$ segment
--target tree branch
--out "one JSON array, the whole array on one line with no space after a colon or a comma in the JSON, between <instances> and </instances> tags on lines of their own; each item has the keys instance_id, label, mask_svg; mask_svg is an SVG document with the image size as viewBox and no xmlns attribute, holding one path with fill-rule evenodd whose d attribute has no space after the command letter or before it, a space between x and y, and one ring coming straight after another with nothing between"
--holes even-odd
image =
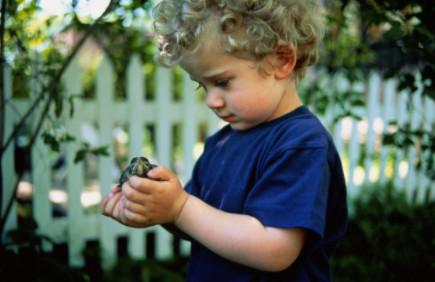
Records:
<instances>
[{"instance_id":1,"label":"tree branch","mask_svg":"<svg viewBox=\"0 0 435 282\"><path fill-rule=\"evenodd\" d=\"M113 8L118 0L112 0L102 15L89 27L71 52L66 59L64 63L51 82L48 86L43 88L34 102L29 108L19 121L11 134L7 139L7 140L1 148L0 155L3 153L16 137L20 129L35 110L39 104L45 96L47 92L50 93L58 88L62 76L71 62L78 52L86 40L92 33L97 25L105 15L109 13ZM48 98L47 103L51 103L53 95L49 95L49 100Z\"/></svg>"},{"instance_id":2,"label":"tree branch","mask_svg":"<svg viewBox=\"0 0 435 282\"><path fill-rule=\"evenodd\" d=\"M2 0L1 5L1 11L0 34L1 34L0 41L0 141L3 145L5 122L5 96L4 89L5 85L4 76L5 61L4 54L4 41L5 21L7 0ZM3 150L0 154L0 158L2 156Z\"/></svg>"},{"instance_id":3,"label":"tree branch","mask_svg":"<svg viewBox=\"0 0 435 282\"><path fill-rule=\"evenodd\" d=\"M7 0L2 0L1 4L1 8L0 37L0 144L3 148L4 131L5 127L5 91L4 70L5 66L4 49L4 34L5 26L6 8ZM3 162L2 164L3 156L3 150L0 150L0 215L4 214L3 213L3 193L4 189L3 184ZM2 242L2 232L0 232L0 245ZM4 224L0 224L0 231L2 230L1 226Z\"/></svg>"},{"instance_id":4,"label":"tree branch","mask_svg":"<svg viewBox=\"0 0 435 282\"><path fill-rule=\"evenodd\" d=\"M111 0L108 6L101 16L89 27L66 59L64 63L51 82L48 86L42 89L36 100L14 128L14 130L8 138L6 143L1 149L0 155L2 155L14 139L18 133L20 128L35 110L44 97L47 92L50 93L58 88L61 78L63 74L86 40L92 33L97 25L103 17L113 10L118 1L119 0ZM53 99L53 95L49 95L49 96L39 119L38 119L36 127L29 141L28 148L32 148L42 128L44 121L48 114ZM7 208L1 218L0 223L0 242L4 227L12 206L13 200L16 196L21 176L18 174L14 190L8 203Z\"/></svg>"}]
</instances>

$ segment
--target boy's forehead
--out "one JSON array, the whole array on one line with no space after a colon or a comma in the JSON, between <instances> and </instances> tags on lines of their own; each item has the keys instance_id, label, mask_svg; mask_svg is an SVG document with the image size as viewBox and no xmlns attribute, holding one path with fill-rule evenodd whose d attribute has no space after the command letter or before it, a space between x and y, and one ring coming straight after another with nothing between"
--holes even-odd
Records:
<instances>
[{"instance_id":1,"label":"boy's forehead","mask_svg":"<svg viewBox=\"0 0 435 282\"><path fill-rule=\"evenodd\" d=\"M205 55L194 53L190 53L192 54L185 54L181 60L180 62L180 66L188 73L192 79L195 79L200 77L204 69L208 68L207 67L208 62L206 62L207 58L203 56Z\"/></svg>"},{"instance_id":2,"label":"boy's forehead","mask_svg":"<svg viewBox=\"0 0 435 282\"><path fill-rule=\"evenodd\" d=\"M225 55L224 50L218 46L220 44L208 44L210 43L203 44L199 43L201 44L196 50L192 51L186 51L182 57L180 63L181 67L190 72L189 70L192 69L192 70L203 67L206 67L206 65L210 64L213 58L220 56Z\"/></svg>"},{"instance_id":3,"label":"boy's forehead","mask_svg":"<svg viewBox=\"0 0 435 282\"><path fill-rule=\"evenodd\" d=\"M182 59L180 65L190 76L192 80L198 81L202 81L207 80L214 79L228 73L233 69L234 63L232 56L228 54L209 53L205 53L207 52L199 54L201 55L190 54Z\"/></svg>"}]
</instances>

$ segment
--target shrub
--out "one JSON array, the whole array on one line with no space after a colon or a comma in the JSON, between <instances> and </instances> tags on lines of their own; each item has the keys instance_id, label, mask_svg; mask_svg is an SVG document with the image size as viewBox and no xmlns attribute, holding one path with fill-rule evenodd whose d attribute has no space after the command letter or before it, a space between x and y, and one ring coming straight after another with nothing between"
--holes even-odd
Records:
<instances>
[{"instance_id":1,"label":"shrub","mask_svg":"<svg viewBox=\"0 0 435 282\"><path fill-rule=\"evenodd\" d=\"M429 201L419 203L408 200L404 193L398 191L391 185L363 188L364 193L350 203L351 211L347 235L338 247L332 262L334 281L338 282L379 281L432 281L435 274L435 201Z\"/></svg>"}]
</instances>

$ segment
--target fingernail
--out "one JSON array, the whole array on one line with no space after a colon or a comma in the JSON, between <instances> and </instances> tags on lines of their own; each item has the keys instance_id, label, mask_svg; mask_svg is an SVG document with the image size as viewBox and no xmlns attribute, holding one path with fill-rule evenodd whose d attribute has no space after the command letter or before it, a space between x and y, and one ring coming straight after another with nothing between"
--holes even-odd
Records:
<instances>
[{"instance_id":1,"label":"fingernail","mask_svg":"<svg viewBox=\"0 0 435 282\"><path fill-rule=\"evenodd\" d=\"M129 182L131 186L136 186L138 185L140 180L139 179L139 178L135 176L131 176L133 177L130 177Z\"/></svg>"},{"instance_id":2,"label":"fingernail","mask_svg":"<svg viewBox=\"0 0 435 282\"><path fill-rule=\"evenodd\" d=\"M154 171L156 168L157 167L153 168L147 172L147 176L152 176L154 173Z\"/></svg>"}]
</instances>

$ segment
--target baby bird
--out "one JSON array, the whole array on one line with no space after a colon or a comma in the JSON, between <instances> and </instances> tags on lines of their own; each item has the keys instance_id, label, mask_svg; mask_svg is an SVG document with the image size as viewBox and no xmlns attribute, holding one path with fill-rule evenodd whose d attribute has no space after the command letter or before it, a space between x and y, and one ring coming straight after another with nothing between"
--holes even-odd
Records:
<instances>
[{"instance_id":1,"label":"baby bird","mask_svg":"<svg viewBox=\"0 0 435 282\"><path fill-rule=\"evenodd\" d=\"M122 173L119 180L119 187L122 187L122 184L128 180L133 175L145 178L147 177L148 170L149 171L154 168L158 166L153 164L146 158L144 157L134 157L130 162L128 166Z\"/></svg>"}]
</instances>

